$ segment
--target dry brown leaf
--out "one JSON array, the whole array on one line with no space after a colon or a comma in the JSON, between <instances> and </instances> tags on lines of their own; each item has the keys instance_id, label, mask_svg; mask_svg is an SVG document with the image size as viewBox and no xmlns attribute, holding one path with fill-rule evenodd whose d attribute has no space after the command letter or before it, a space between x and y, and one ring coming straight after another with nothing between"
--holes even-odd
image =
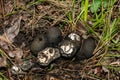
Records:
<instances>
[{"instance_id":1,"label":"dry brown leaf","mask_svg":"<svg viewBox=\"0 0 120 80\"><path fill-rule=\"evenodd\" d=\"M20 19L16 18L12 21L12 27L9 28L5 31L7 32L3 32L5 33L1 36L0 37L0 44L3 49L8 49L6 50L10 49L8 47L10 43L11 45L14 41L14 39L18 34L19 32L21 19L23 17L19 17L19 18Z\"/></svg>"},{"instance_id":2,"label":"dry brown leaf","mask_svg":"<svg viewBox=\"0 0 120 80\"><path fill-rule=\"evenodd\" d=\"M11 42L14 42L14 38L18 35L20 27L21 19L23 17L19 17L19 19L17 18L12 21L12 28L11 26L8 30L7 28L6 34L8 38Z\"/></svg>"},{"instance_id":3,"label":"dry brown leaf","mask_svg":"<svg viewBox=\"0 0 120 80\"><path fill-rule=\"evenodd\" d=\"M19 48L16 48L16 49L12 51L8 51L9 55L9 56L15 58L13 57L22 58L23 54L23 50Z\"/></svg>"},{"instance_id":4,"label":"dry brown leaf","mask_svg":"<svg viewBox=\"0 0 120 80\"><path fill-rule=\"evenodd\" d=\"M2 39L4 39L1 35L0 38L0 46L5 49L8 50L9 48L8 47L8 43L7 43Z\"/></svg>"},{"instance_id":5,"label":"dry brown leaf","mask_svg":"<svg viewBox=\"0 0 120 80\"><path fill-rule=\"evenodd\" d=\"M6 67L7 64L6 59L5 57L0 57L0 67Z\"/></svg>"},{"instance_id":6,"label":"dry brown leaf","mask_svg":"<svg viewBox=\"0 0 120 80\"><path fill-rule=\"evenodd\" d=\"M14 6L12 1L7 1L7 2L4 7L5 11L5 13L10 13L12 11Z\"/></svg>"},{"instance_id":7,"label":"dry brown leaf","mask_svg":"<svg viewBox=\"0 0 120 80\"><path fill-rule=\"evenodd\" d=\"M19 64L20 63L22 62L21 58L23 57L23 50L19 48L14 49L16 50L10 51L11 50L7 51L7 52L9 56L15 58Z\"/></svg>"},{"instance_id":8,"label":"dry brown leaf","mask_svg":"<svg viewBox=\"0 0 120 80\"><path fill-rule=\"evenodd\" d=\"M12 43L14 42L14 38L18 35L20 27L20 25L22 17L20 15L19 19L18 17L13 19L13 21L11 23L12 26L10 28L6 29L6 30L3 35L0 36L0 45L6 52L9 56L14 58L19 62L20 62L23 55L23 50L20 48L16 48ZM11 45L13 45L14 46L12 50L8 47Z\"/></svg>"}]
</instances>

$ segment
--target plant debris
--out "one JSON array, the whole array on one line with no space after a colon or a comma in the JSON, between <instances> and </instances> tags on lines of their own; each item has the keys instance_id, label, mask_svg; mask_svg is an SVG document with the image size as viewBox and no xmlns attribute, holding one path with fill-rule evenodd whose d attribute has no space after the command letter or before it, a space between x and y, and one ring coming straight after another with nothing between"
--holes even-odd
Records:
<instances>
[{"instance_id":1,"label":"plant debris","mask_svg":"<svg viewBox=\"0 0 120 80\"><path fill-rule=\"evenodd\" d=\"M118 0L106 0L102 1L86 0L11 0L7 1L3 0L0 0L0 58L0 80L82 80L80 79L87 80L96 80L100 79L111 80L119 80L120 78L120 21L119 17L120 13L119 5L120 1ZM96 7L95 9L95 4L100 4Z\"/></svg>"}]
</instances>

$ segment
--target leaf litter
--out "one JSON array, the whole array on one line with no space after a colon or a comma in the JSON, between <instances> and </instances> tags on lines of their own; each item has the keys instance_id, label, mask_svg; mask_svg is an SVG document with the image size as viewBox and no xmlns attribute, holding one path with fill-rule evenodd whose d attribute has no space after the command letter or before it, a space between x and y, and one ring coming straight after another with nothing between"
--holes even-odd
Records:
<instances>
[{"instance_id":1,"label":"leaf litter","mask_svg":"<svg viewBox=\"0 0 120 80\"><path fill-rule=\"evenodd\" d=\"M13 18L13 21L11 23L11 27L5 30L6 31L2 34L4 35L0 35L0 45L2 48L3 49L7 52L5 53L9 55L9 57L15 58L14 57L18 60L16 61L22 61L20 59L22 58L23 54L23 52L21 48L17 48L12 44L14 41L14 39L18 34L20 30L20 25L22 17L18 17L20 18Z\"/></svg>"},{"instance_id":2,"label":"leaf litter","mask_svg":"<svg viewBox=\"0 0 120 80\"><path fill-rule=\"evenodd\" d=\"M6 53L1 53L7 55L5 56L1 56L0 59L0 63L1 61L0 67L6 67L8 61L7 60L7 59L11 61L17 65L18 65L24 62L24 60L31 59L33 63L36 63L37 60L31 56L31 53L29 49L29 46L32 40L35 38L36 34L38 34L42 32L52 26L60 26L62 31L62 33L65 37L69 32L70 34L70 25L66 23L65 23L64 27L62 27L58 24L64 25L63 24L66 19L66 12L70 11L70 10L72 6L71 4L72 0L62 1L52 0L48 0L40 4L36 4L29 7L30 8L25 7L25 5L29 3L29 0L27 1L20 1L18 0L14 2L16 2L16 6L20 7L15 9L14 9L13 2L14 1L5 2L8 4L5 4L5 14L7 14L5 18L4 24L5 28L3 28L3 34L0 35L0 48ZM108 75L109 71L108 72L109 68L98 66L95 65L98 59L96 57L95 60L85 60L81 62L80 60L80 62L70 60L63 59L59 58L61 59L55 61L54 63L47 67L39 67L38 64L34 65L34 68L21 76L17 75L17 79L11 72L12 75L6 75L12 77L13 80L23 80L21 79L32 80L38 79L45 80L62 80L87 79L94 80L98 79L95 77L99 76L106 77L106 72ZM114 60L110 65L119 65L119 59L118 61ZM14 11L18 12L12 15L11 16L12 11ZM78 29L79 30L81 30L81 24ZM120 71L119 73L116 73L116 75L120 75ZM108 59L106 60L110 61L113 59L109 60ZM9 25L9 27L5 27L8 25ZM11 65L14 67L14 66L12 63ZM108 64L106 61L105 64ZM0 12L2 12L1 10L0 8ZM75 11L78 12L80 11ZM1 19L1 14L0 17ZM87 63L89 64L84 64ZM36 77L37 75L37 79Z\"/></svg>"}]
</instances>

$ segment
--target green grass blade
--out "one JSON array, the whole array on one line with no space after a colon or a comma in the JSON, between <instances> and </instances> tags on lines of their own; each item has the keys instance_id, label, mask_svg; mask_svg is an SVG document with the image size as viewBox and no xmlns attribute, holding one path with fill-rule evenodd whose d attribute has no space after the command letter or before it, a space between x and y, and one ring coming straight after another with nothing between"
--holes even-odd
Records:
<instances>
[{"instance_id":1,"label":"green grass blade","mask_svg":"<svg viewBox=\"0 0 120 80\"><path fill-rule=\"evenodd\" d=\"M3 75L4 74L0 72L0 80L8 80L7 77Z\"/></svg>"},{"instance_id":2,"label":"green grass blade","mask_svg":"<svg viewBox=\"0 0 120 80\"><path fill-rule=\"evenodd\" d=\"M84 21L87 21L88 15L88 8L89 0L85 0L85 8L84 17Z\"/></svg>"}]
</instances>

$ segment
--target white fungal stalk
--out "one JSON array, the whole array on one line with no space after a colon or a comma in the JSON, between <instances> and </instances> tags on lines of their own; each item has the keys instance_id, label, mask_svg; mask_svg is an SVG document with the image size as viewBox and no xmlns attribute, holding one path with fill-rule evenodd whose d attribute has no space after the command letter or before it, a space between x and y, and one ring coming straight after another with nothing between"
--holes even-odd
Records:
<instances>
[{"instance_id":1,"label":"white fungal stalk","mask_svg":"<svg viewBox=\"0 0 120 80\"><path fill-rule=\"evenodd\" d=\"M55 48L51 48L49 47L47 48L46 48L42 51L38 53L38 59L41 65L47 65L52 61L57 58L60 57L59 50Z\"/></svg>"},{"instance_id":2,"label":"white fungal stalk","mask_svg":"<svg viewBox=\"0 0 120 80\"><path fill-rule=\"evenodd\" d=\"M80 41L80 36L79 35L75 33L72 33L68 35L69 38L74 41Z\"/></svg>"},{"instance_id":3,"label":"white fungal stalk","mask_svg":"<svg viewBox=\"0 0 120 80\"><path fill-rule=\"evenodd\" d=\"M67 44L62 46L61 47L61 48L65 54L70 54L74 51L73 50L74 45L72 44Z\"/></svg>"}]
</instances>

